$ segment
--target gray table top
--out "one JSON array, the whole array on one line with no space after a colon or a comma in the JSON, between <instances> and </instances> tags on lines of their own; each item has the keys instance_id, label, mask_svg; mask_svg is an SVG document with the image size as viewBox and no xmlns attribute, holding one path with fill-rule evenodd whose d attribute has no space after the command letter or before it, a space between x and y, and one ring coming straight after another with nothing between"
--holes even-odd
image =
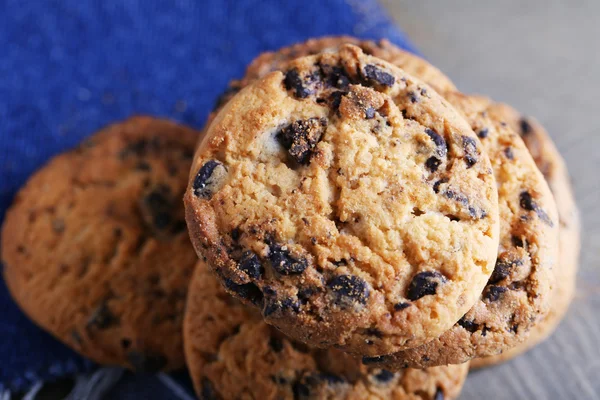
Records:
<instances>
[{"instance_id":1,"label":"gray table top","mask_svg":"<svg viewBox=\"0 0 600 400\"><path fill-rule=\"evenodd\" d=\"M554 335L540 346L507 364L473 373L467 382L461 399L600 399L600 213L597 208L600 204L600 108L598 103L600 87L600 0L505 0L501 1L483 0L384 0L385 4L401 26L427 58L450 76L463 92L485 94L514 106L524 113L535 117L545 125L565 158L571 173L583 222L581 262L576 296L568 315Z\"/></svg>"}]
</instances>

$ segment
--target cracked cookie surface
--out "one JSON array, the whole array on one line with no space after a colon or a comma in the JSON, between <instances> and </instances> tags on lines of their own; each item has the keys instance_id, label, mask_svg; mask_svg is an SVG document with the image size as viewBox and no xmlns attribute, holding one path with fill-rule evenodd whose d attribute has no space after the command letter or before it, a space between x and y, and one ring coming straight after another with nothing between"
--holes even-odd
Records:
<instances>
[{"instance_id":1,"label":"cracked cookie surface","mask_svg":"<svg viewBox=\"0 0 600 400\"><path fill-rule=\"evenodd\" d=\"M467 375L468 364L437 367L424 370L408 369L395 373L382 369L366 366L342 352L334 349L322 350L312 348L287 338L264 322L260 314L255 310L242 304L225 292L204 262L199 261L190 286L184 322L184 341L187 364L197 395L202 399L321 399L347 399L444 400L457 398Z\"/></svg>"},{"instance_id":2,"label":"cracked cookie surface","mask_svg":"<svg viewBox=\"0 0 600 400\"><path fill-rule=\"evenodd\" d=\"M320 347L337 346L345 350L368 355L384 354L426 343L450 328L476 302L493 269L498 239L497 192L489 160L478 139L464 119L430 87L384 61L364 54L358 47L346 45L336 51L294 60L285 72L274 72L248 86L232 99L215 118L197 150L185 199L187 224L198 254L205 256L229 293L261 309L265 320L295 339Z\"/></svg>"},{"instance_id":3,"label":"cracked cookie surface","mask_svg":"<svg viewBox=\"0 0 600 400\"><path fill-rule=\"evenodd\" d=\"M498 186L500 213L500 244L495 268L478 302L458 322L454 327L439 337L422 346L377 358L372 364L393 369L460 363L473 358L498 354L519 345L542 324L553 302L556 266L558 255L558 219L555 201L545 180L519 135L492 111L498 106L489 99L481 96L468 96L456 92L445 94L446 99L458 110L462 112L480 138L484 149L490 157Z\"/></svg>"},{"instance_id":4,"label":"cracked cookie surface","mask_svg":"<svg viewBox=\"0 0 600 400\"><path fill-rule=\"evenodd\" d=\"M134 117L124 122L109 126L85 141L78 148L57 156L33 175L17 195L7 214L2 233L2 256L5 280L14 299L31 319L73 349L99 363L125 366L135 370L148 372L184 367L181 327L188 281L197 258L186 231L182 198L187 182L197 132L167 121L146 117Z\"/></svg>"},{"instance_id":5,"label":"cracked cookie surface","mask_svg":"<svg viewBox=\"0 0 600 400\"><path fill-rule=\"evenodd\" d=\"M559 250L558 261L553 271L555 276L555 283L547 316L531 329L529 337L523 342L499 355L474 359L471 366L477 368L495 364L509 360L526 351L546 339L556 328L565 315L574 296L579 257L581 223L568 172L565 162L543 126L532 118L525 117L513 108L505 104L498 103L490 108L490 112L496 118L505 122L520 134L533 157L538 167L546 179L553 194L557 205L559 220Z\"/></svg>"}]
</instances>

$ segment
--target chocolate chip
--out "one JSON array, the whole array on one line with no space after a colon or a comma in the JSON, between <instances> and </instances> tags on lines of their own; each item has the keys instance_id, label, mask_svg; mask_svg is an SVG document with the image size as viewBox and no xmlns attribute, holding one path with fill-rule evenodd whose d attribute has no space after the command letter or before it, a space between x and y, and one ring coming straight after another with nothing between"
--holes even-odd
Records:
<instances>
[{"instance_id":1,"label":"chocolate chip","mask_svg":"<svg viewBox=\"0 0 600 400\"><path fill-rule=\"evenodd\" d=\"M394 306L394 310L396 311L400 311L405 309L411 306L411 304L407 302L399 302L401 303L396 303Z\"/></svg>"},{"instance_id":2,"label":"chocolate chip","mask_svg":"<svg viewBox=\"0 0 600 400\"><path fill-rule=\"evenodd\" d=\"M239 263L239 269L246 273L250 278L257 279L261 277L264 272L264 269L257 255L253 252L248 250L243 253L241 259Z\"/></svg>"},{"instance_id":3,"label":"chocolate chip","mask_svg":"<svg viewBox=\"0 0 600 400\"><path fill-rule=\"evenodd\" d=\"M288 151L294 160L301 164L308 164L316 146L326 130L327 122L326 118L315 118L317 117L304 120L298 120L282 129L277 135L280 142Z\"/></svg>"},{"instance_id":4,"label":"chocolate chip","mask_svg":"<svg viewBox=\"0 0 600 400\"><path fill-rule=\"evenodd\" d=\"M547 224L552 227L553 223L547 214L542 208L538 206L529 192L523 191L520 195L520 207L528 211L535 211L538 216L541 220Z\"/></svg>"},{"instance_id":5,"label":"chocolate chip","mask_svg":"<svg viewBox=\"0 0 600 400\"><path fill-rule=\"evenodd\" d=\"M372 64L370 64L365 66L363 72L365 77L368 80L384 86L392 87L395 82L395 77L389 73L377 66Z\"/></svg>"},{"instance_id":6,"label":"chocolate chip","mask_svg":"<svg viewBox=\"0 0 600 400\"><path fill-rule=\"evenodd\" d=\"M218 398L215 391L212 383L208 378L204 377L201 379L200 400L217 400Z\"/></svg>"},{"instance_id":7,"label":"chocolate chip","mask_svg":"<svg viewBox=\"0 0 600 400\"><path fill-rule=\"evenodd\" d=\"M270 241L269 246L269 258L272 268L281 275L295 275L303 273L308 266L307 260L303 258L298 258L291 255L288 249Z\"/></svg>"},{"instance_id":8,"label":"chocolate chip","mask_svg":"<svg viewBox=\"0 0 600 400\"><path fill-rule=\"evenodd\" d=\"M353 275L338 275L329 281L326 285L330 288L334 295L337 303L344 306L350 306L354 304L359 304L363 305L367 303L370 293L369 284L362 279Z\"/></svg>"},{"instance_id":9,"label":"chocolate chip","mask_svg":"<svg viewBox=\"0 0 600 400\"><path fill-rule=\"evenodd\" d=\"M472 333L474 333L479 329L479 325L478 325L473 321L466 320L464 316L458 321L459 325L468 331Z\"/></svg>"},{"instance_id":10,"label":"chocolate chip","mask_svg":"<svg viewBox=\"0 0 600 400\"><path fill-rule=\"evenodd\" d=\"M340 89L345 89L349 86L350 82L350 78L344 69L338 66L321 65L321 71L326 83L330 87L334 87Z\"/></svg>"},{"instance_id":11,"label":"chocolate chip","mask_svg":"<svg viewBox=\"0 0 600 400\"><path fill-rule=\"evenodd\" d=\"M444 392L443 392L442 388L440 388L438 387L437 389L433 400L444 400L445 398Z\"/></svg>"},{"instance_id":12,"label":"chocolate chip","mask_svg":"<svg viewBox=\"0 0 600 400\"><path fill-rule=\"evenodd\" d=\"M162 231L171 226L172 222L171 212L174 207L171 199L170 198L170 188L165 185L157 185L144 195L140 208L145 221L150 227L159 231Z\"/></svg>"},{"instance_id":13,"label":"chocolate chip","mask_svg":"<svg viewBox=\"0 0 600 400\"><path fill-rule=\"evenodd\" d=\"M508 290L506 287L500 286L488 286L485 291L483 295L484 299L488 300L492 302L498 301L502 295L504 293Z\"/></svg>"},{"instance_id":14,"label":"chocolate chip","mask_svg":"<svg viewBox=\"0 0 600 400\"><path fill-rule=\"evenodd\" d=\"M447 178L442 178L434 183L433 188L434 193L439 193L439 189L441 184L449 182Z\"/></svg>"},{"instance_id":15,"label":"chocolate chip","mask_svg":"<svg viewBox=\"0 0 600 400\"><path fill-rule=\"evenodd\" d=\"M479 138L483 139L488 137L489 133L489 129L487 128L482 128L477 134Z\"/></svg>"},{"instance_id":16,"label":"chocolate chip","mask_svg":"<svg viewBox=\"0 0 600 400\"><path fill-rule=\"evenodd\" d=\"M362 363L365 365L369 365L374 364L381 363L385 361L385 356L383 355L381 356L375 356L371 357L365 356L362 357Z\"/></svg>"},{"instance_id":17,"label":"chocolate chip","mask_svg":"<svg viewBox=\"0 0 600 400\"><path fill-rule=\"evenodd\" d=\"M367 107L365 110L365 118L367 119L371 119L375 117L375 109L372 107Z\"/></svg>"},{"instance_id":18,"label":"chocolate chip","mask_svg":"<svg viewBox=\"0 0 600 400\"><path fill-rule=\"evenodd\" d=\"M337 91L333 92L332 92L329 99L331 103L331 106L332 110L336 111L339 109L341 102L343 96L347 94L347 92Z\"/></svg>"},{"instance_id":19,"label":"chocolate chip","mask_svg":"<svg viewBox=\"0 0 600 400\"><path fill-rule=\"evenodd\" d=\"M263 299L263 294L258 286L252 283L242 284L237 284L229 279L224 279L224 286L230 291L234 293L241 298L249 301L253 304L258 306L262 303Z\"/></svg>"},{"instance_id":20,"label":"chocolate chip","mask_svg":"<svg viewBox=\"0 0 600 400\"><path fill-rule=\"evenodd\" d=\"M383 333L377 329L375 328L369 328L365 330L365 334L369 336L373 336L380 339L383 337Z\"/></svg>"},{"instance_id":21,"label":"chocolate chip","mask_svg":"<svg viewBox=\"0 0 600 400\"><path fill-rule=\"evenodd\" d=\"M239 228L233 228L231 232L231 236L232 240L236 242L239 241L240 237L241 237L242 233Z\"/></svg>"},{"instance_id":22,"label":"chocolate chip","mask_svg":"<svg viewBox=\"0 0 600 400\"><path fill-rule=\"evenodd\" d=\"M276 299L278 298L270 298L265 302L265 306L263 310L263 316L266 317L278 312L288 311L290 310L295 313L299 312L300 308L300 304L298 301L288 298L281 300Z\"/></svg>"},{"instance_id":23,"label":"chocolate chip","mask_svg":"<svg viewBox=\"0 0 600 400\"><path fill-rule=\"evenodd\" d=\"M283 343L283 342L280 338L272 336L270 339L269 344L270 348L275 352L278 353L282 351L284 346Z\"/></svg>"},{"instance_id":24,"label":"chocolate chip","mask_svg":"<svg viewBox=\"0 0 600 400\"><path fill-rule=\"evenodd\" d=\"M127 359L135 371L139 373L146 373L150 374L158 372L164 368L167 364L167 360L165 356L158 354L154 354L146 352L131 351L126 354Z\"/></svg>"},{"instance_id":25,"label":"chocolate chip","mask_svg":"<svg viewBox=\"0 0 600 400\"><path fill-rule=\"evenodd\" d=\"M519 122L520 129L521 131L521 135L525 136L526 135L530 134L533 130L531 125L529 121L524 117L522 117Z\"/></svg>"},{"instance_id":26,"label":"chocolate chip","mask_svg":"<svg viewBox=\"0 0 600 400\"><path fill-rule=\"evenodd\" d=\"M299 98L305 98L314 93L314 91L305 86L302 78L299 73L297 69L294 69L287 71L284 80L284 84L287 90L294 90L295 96Z\"/></svg>"},{"instance_id":27,"label":"chocolate chip","mask_svg":"<svg viewBox=\"0 0 600 400\"><path fill-rule=\"evenodd\" d=\"M407 94L412 104L413 103L417 103L419 100L416 93L413 91L409 91Z\"/></svg>"},{"instance_id":28,"label":"chocolate chip","mask_svg":"<svg viewBox=\"0 0 600 400\"><path fill-rule=\"evenodd\" d=\"M99 330L103 330L119 324L119 318L113 314L106 303L107 302L102 302L92 313L86 324L87 329L94 328Z\"/></svg>"},{"instance_id":29,"label":"chocolate chip","mask_svg":"<svg viewBox=\"0 0 600 400\"><path fill-rule=\"evenodd\" d=\"M299 399L306 398L310 396L310 390L308 386L303 383L299 382L295 382L292 387L293 395L294 395L294 399Z\"/></svg>"},{"instance_id":30,"label":"chocolate chip","mask_svg":"<svg viewBox=\"0 0 600 400\"><path fill-rule=\"evenodd\" d=\"M465 154L465 163L467 164L467 168L471 168L475 164L476 164L478 160L477 155L477 146L476 141L472 137L466 136L462 136L463 143L463 147Z\"/></svg>"},{"instance_id":31,"label":"chocolate chip","mask_svg":"<svg viewBox=\"0 0 600 400\"><path fill-rule=\"evenodd\" d=\"M394 379L395 375L395 374L387 370L383 369L378 372L378 373L374 375L374 377L378 382L383 383L387 383Z\"/></svg>"},{"instance_id":32,"label":"chocolate chip","mask_svg":"<svg viewBox=\"0 0 600 400\"><path fill-rule=\"evenodd\" d=\"M521 258L515 261L503 258L497 258L494 270L491 275L488 282L490 284L494 284L504 279L509 276L514 266L522 266L524 262Z\"/></svg>"},{"instance_id":33,"label":"chocolate chip","mask_svg":"<svg viewBox=\"0 0 600 400\"><path fill-rule=\"evenodd\" d=\"M447 144L444 138L432 129L427 128L426 127L425 132L432 140L436 146L437 152L440 157L445 157L447 154L448 149Z\"/></svg>"},{"instance_id":34,"label":"chocolate chip","mask_svg":"<svg viewBox=\"0 0 600 400\"><path fill-rule=\"evenodd\" d=\"M194 180L193 185L194 195L201 198L208 199L219 189L227 173L227 170L223 164L215 160L209 160L199 170Z\"/></svg>"},{"instance_id":35,"label":"chocolate chip","mask_svg":"<svg viewBox=\"0 0 600 400\"><path fill-rule=\"evenodd\" d=\"M504 153L506 157L510 160L512 160L514 159L514 155L512 147L507 147L504 149Z\"/></svg>"},{"instance_id":36,"label":"chocolate chip","mask_svg":"<svg viewBox=\"0 0 600 400\"><path fill-rule=\"evenodd\" d=\"M440 283L445 283L446 279L443 275L436 271L424 271L415 275L408 287L407 298L414 301L428 295L432 295L436 294L437 288Z\"/></svg>"},{"instance_id":37,"label":"chocolate chip","mask_svg":"<svg viewBox=\"0 0 600 400\"><path fill-rule=\"evenodd\" d=\"M427 169L431 172L436 172L439 167L442 161L437 158L432 156L427 159L425 165Z\"/></svg>"}]
</instances>

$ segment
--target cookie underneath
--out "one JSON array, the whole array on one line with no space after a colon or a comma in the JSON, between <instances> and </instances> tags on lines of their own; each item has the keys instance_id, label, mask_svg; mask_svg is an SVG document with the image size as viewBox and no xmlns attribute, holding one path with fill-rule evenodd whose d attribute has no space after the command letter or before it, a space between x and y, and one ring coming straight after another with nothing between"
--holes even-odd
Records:
<instances>
[{"instance_id":1,"label":"cookie underneath","mask_svg":"<svg viewBox=\"0 0 600 400\"><path fill-rule=\"evenodd\" d=\"M139 371L149 372L179 368L184 366L181 327L188 282L197 258L189 240L184 219L182 200L197 132L161 119L137 117L108 127L92 136L75 149L55 157L31 177L17 195L7 214L2 231L2 258L6 283L15 301L33 321L79 353L101 364L120 365Z\"/></svg>"},{"instance_id":2,"label":"cookie underneath","mask_svg":"<svg viewBox=\"0 0 600 400\"><path fill-rule=\"evenodd\" d=\"M199 262L191 282L184 323L184 338L186 359L194 387L200 399L233 399L237 398L270 399L387 399L408 400L427 399L431 400L454 399L458 397L467 374L468 364L430 368L425 370L408 369L397 373L364 365L338 350L317 350L289 339L263 321L260 314L229 296L221 287L204 262Z\"/></svg>"}]
</instances>

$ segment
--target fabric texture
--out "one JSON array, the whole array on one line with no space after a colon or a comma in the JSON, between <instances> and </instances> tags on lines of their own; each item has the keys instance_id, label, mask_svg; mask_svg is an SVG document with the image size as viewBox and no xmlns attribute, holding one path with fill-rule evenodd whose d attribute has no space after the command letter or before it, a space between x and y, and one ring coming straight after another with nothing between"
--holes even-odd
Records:
<instances>
[{"instance_id":1,"label":"fabric texture","mask_svg":"<svg viewBox=\"0 0 600 400\"><path fill-rule=\"evenodd\" d=\"M261 52L321 35L346 34L375 39L386 37L406 50L414 51L401 31L397 29L376 0L175 0L169 1L147 0L72 0L38 1L0 0L0 190L0 221L18 189L31 174L55 154L73 147L85 137L107 124L135 114L149 114L173 119L197 128L201 127L216 98L226 87L228 80L242 76L246 63ZM0 281L0 397L3 391L25 391L40 382L93 371L96 367L93 363L80 357L31 323L11 300L4 283ZM108 398L169 398L160 394L174 381L189 389L181 375L137 378L125 374Z\"/></svg>"}]
</instances>

